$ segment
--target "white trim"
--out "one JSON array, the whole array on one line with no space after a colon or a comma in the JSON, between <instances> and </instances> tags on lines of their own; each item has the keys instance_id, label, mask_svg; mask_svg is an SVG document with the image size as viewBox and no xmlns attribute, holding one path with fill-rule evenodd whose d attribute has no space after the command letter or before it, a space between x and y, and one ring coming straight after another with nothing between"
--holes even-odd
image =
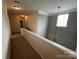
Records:
<instances>
[{"instance_id":1,"label":"white trim","mask_svg":"<svg viewBox=\"0 0 79 59\"><path fill-rule=\"evenodd\" d=\"M43 15L47 15L48 17L48 13L46 13L42 11L39 10L38 13Z\"/></svg>"}]
</instances>

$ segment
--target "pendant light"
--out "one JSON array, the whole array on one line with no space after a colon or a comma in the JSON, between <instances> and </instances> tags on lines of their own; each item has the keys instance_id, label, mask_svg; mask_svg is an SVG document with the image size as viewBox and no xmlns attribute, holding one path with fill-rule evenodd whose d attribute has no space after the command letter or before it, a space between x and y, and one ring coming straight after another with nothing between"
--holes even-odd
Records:
<instances>
[{"instance_id":1,"label":"pendant light","mask_svg":"<svg viewBox=\"0 0 79 59\"><path fill-rule=\"evenodd\" d=\"M58 6L58 16L59 14L60 6Z\"/></svg>"},{"instance_id":2,"label":"pendant light","mask_svg":"<svg viewBox=\"0 0 79 59\"><path fill-rule=\"evenodd\" d=\"M54 41L56 42L57 40L57 36L58 32L57 28L55 28L55 32L53 40ZM58 6L58 12L57 17L59 14L60 6Z\"/></svg>"}]
</instances>

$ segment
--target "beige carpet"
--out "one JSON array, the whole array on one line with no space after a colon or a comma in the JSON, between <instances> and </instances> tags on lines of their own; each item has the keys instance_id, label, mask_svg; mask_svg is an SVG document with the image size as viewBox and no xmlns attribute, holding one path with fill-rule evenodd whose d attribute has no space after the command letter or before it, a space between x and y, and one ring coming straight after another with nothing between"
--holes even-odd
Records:
<instances>
[{"instance_id":1,"label":"beige carpet","mask_svg":"<svg viewBox=\"0 0 79 59\"><path fill-rule=\"evenodd\" d=\"M33 48L24 38L25 37L20 36L22 35L18 35L11 38L11 54L10 59L43 59L41 57Z\"/></svg>"}]
</instances>

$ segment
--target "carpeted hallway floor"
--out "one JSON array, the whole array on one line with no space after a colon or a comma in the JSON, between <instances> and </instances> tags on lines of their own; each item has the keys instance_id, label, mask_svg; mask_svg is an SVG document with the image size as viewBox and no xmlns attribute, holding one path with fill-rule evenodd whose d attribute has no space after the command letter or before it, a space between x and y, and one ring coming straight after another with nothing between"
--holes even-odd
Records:
<instances>
[{"instance_id":1,"label":"carpeted hallway floor","mask_svg":"<svg viewBox=\"0 0 79 59\"><path fill-rule=\"evenodd\" d=\"M33 48L25 39L23 39L25 38L20 35L16 35L18 36L13 36L15 37L11 38L11 54L10 59L43 59L41 57Z\"/></svg>"}]
</instances>

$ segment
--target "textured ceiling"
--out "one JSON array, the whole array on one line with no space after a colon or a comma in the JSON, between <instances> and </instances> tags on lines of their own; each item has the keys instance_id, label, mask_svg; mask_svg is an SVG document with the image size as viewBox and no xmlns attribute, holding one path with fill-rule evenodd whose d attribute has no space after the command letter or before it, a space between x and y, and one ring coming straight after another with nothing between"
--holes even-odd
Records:
<instances>
[{"instance_id":1,"label":"textured ceiling","mask_svg":"<svg viewBox=\"0 0 79 59\"><path fill-rule=\"evenodd\" d=\"M22 10L36 10L40 11L51 14L57 13L58 11L57 7L60 6L60 8L61 6L60 11L68 11L69 9L69 11L73 9L74 11L77 7L77 0L16 0L21 2L19 6L20 6ZM13 8L11 7L15 4L14 3L13 1L15 0L8 0L8 8L11 9Z\"/></svg>"}]
</instances>

